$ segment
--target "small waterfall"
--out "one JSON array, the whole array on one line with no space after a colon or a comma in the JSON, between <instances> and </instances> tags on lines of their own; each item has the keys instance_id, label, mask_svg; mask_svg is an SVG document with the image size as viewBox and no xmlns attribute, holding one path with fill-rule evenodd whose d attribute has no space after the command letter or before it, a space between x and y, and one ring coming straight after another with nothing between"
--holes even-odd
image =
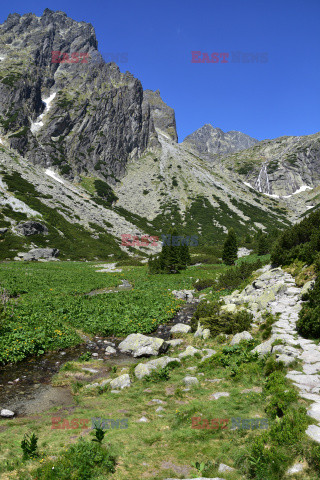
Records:
<instances>
[{"instance_id":1,"label":"small waterfall","mask_svg":"<svg viewBox=\"0 0 320 480\"><path fill-rule=\"evenodd\" d=\"M267 163L263 163L260 170L257 181L255 182L255 186L259 192L264 193L270 194L270 186L269 179L267 171Z\"/></svg>"}]
</instances>

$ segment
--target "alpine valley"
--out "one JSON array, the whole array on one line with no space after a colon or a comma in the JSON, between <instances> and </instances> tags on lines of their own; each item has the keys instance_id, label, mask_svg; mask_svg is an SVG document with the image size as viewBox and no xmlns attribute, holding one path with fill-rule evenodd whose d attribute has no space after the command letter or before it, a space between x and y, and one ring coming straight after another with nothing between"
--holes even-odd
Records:
<instances>
[{"instance_id":1,"label":"alpine valley","mask_svg":"<svg viewBox=\"0 0 320 480\"><path fill-rule=\"evenodd\" d=\"M34 248L58 248L62 259L102 259L109 255L120 258L139 250L142 257L157 247L121 246L121 235L160 235L167 232L171 225L179 225L181 234L198 235L200 244L213 245L222 241L231 225L239 235L276 227L281 228L295 222L309 210L317 208L320 198L320 133L301 137L285 137L259 141L237 131L225 132L206 123L182 142L178 142L174 110L163 102L159 91L143 90L141 83L128 72L122 74L115 63L105 63L99 52L95 32L91 24L75 21L62 12L46 9L42 16L11 14L0 27L0 195L1 259L12 259ZM52 62L52 51L85 53L87 63ZM27 234L18 226L31 220L46 229L46 234Z\"/></svg>"}]
</instances>

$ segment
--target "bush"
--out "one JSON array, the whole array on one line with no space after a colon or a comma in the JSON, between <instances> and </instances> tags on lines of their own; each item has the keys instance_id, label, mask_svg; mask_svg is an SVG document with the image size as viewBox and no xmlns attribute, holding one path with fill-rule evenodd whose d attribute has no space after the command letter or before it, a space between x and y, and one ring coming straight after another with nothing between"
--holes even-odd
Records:
<instances>
[{"instance_id":1,"label":"bush","mask_svg":"<svg viewBox=\"0 0 320 480\"><path fill-rule=\"evenodd\" d=\"M148 263L149 267L149 274L174 273L179 273L180 270L186 269L191 260L188 245L182 243L182 238L184 237L178 235L177 231L175 229L171 229L169 233L169 237L170 239L169 244L163 243L161 253L155 256L151 256ZM178 244L174 244L176 239ZM180 237L179 241L178 237Z\"/></svg>"},{"instance_id":2,"label":"bush","mask_svg":"<svg viewBox=\"0 0 320 480\"><path fill-rule=\"evenodd\" d=\"M306 412L305 408L301 407L298 409L289 409L285 414L280 421L276 422L270 429L270 436L271 440L275 442L279 445L296 445L301 439L304 434L309 422Z\"/></svg>"},{"instance_id":3,"label":"bush","mask_svg":"<svg viewBox=\"0 0 320 480\"><path fill-rule=\"evenodd\" d=\"M106 201L108 205L112 205L112 203L119 199L118 198L114 193L112 189L109 184L101 180L94 180L94 185L96 192L98 196L99 197Z\"/></svg>"},{"instance_id":4,"label":"bush","mask_svg":"<svg viewBox=\"0 0 320 480\"><path fill-rule=\"evenodd\" d=\"M168 364L166 367L158 369L159 370L154 370L148 375L144 376L144 381L148 383L156 383L169 380L170 376L170 372L168 366Z\"/></svg>"},{"instance_id":5,"label":"bush","mask_svg":"<svg viewBox=\"0 0 320 480\"><path fill-rule=\"evenodd\" d=\"M216 280L211 278L207 278L209 279L202 279L195 283L194 283L193 287L198 291L200 291L212 286L216 284Z\"/></svg>"},{"instance_id":6,"label":"bush","mask_svg":"<svg viewBox=\"0 0 320 480\"><path fill-rule=\"evenodd\" d=\"M24 438L21 442L21 447L23 451L23 460L27 460L34 457L38 456L37 449L37 444L38 438L34 433L30 436L26 434L25 433Z\"/></svg>"},{"instance_id":7,"label":"bush","mask_svg":"<svg viewBox=\"0 0 320 480\"><path fill-rule=\"evenodd\" d=\"M217 285L217 289L229 289L231 290L236 288L241 285L243 281L250 277L253 272L258 269L262 267L262 263L260 259L255 262L250 263L248 262L241 262L240 265L227 269L227 271L219 276Z\"/></svg>"},{"instance_id":8,"label":"bush","mask_svg":"<svg viewBox=\"0 0 320 480\"><path fill-rule=\"evenodd\" d=\"M236 463L247 476L246 478L251 478L257 480L279 480L283 478L287 467L288 460L284 452L276 446L269 446L267 442L267 434L263 434L255 438L252 443L248 445L246 452L238 457Z\"/></svg>"},{"instance_id":9,"label":"bush","mask_svg":"<svg viewBox=\"0 0 320 480\"><path fill-rule=\"evenodd\" d=\"M286 391L281 391L273 396L272 397L269 402L265 408L265 412L272 418L283 417L290 404L298 400L298 396L294 389L289 389Z\"/></svg>"},{"instance_id":10,"label":"bush","mask_svg":"<svg viewBox=\"0 0 320 480\"><path fill-rule=\"evenodd\" d=\"M283 371L285 367L284 363L282 361L278 362L276 360L274 354L267 359L264 370L264 375L267 377L273 373L277 371Z\"/></svg>"},{"instance_id":11,"label":"bush","mask_svg":"<svg viewBox=\"0 0 320 480\"><path fill-rule=\"evenodd\" d=\"M60 480L77 480L84 479L88 480L97 478L100 474L106 476L115 471L115 458L103 447L97 442L88 442L81 438L76 443L70 446L66 452L53 462L48 462L36 470L34 477L38 480L53 480L58 478Z\"/></svg>"},{"instance_id":12,"label":"bush","mask_svg":"<svg viewBox=\"0 0 320 480\"><path fill-rule=\"evenodd\" d=\"M191 325L192 331L196 330L199 321L204 328L209 328L211 335L215 337L221 333L230 334L238 333L249 329L254 316L245 310L242 310L233 314L225 311L221 310L222 302L211 302L213 303L200 302L200 303L196 311L191 320Z\"/></svg>"},{"instance_id":13,"label":"bush","mask_svg":"<svg viewBox=\"0 0 320 480\"><path fill-rule=\"evenodd\" d=\"M236 235L233 229L234 228L231 228L228 233L227 237L225 241L223 249L222 258L223 262L227 265L233 265L237 259L238 244Z\"/></svg>"},{"instance_id":14,"label":"bush","mask_svg":"<svg viewBox=\"0 0 320 480\"><path fill-rule=\"evenodd\" d=\"M299 315L299 319L297 323L297 327L298 333L306 338L320 338L320 277L318 276L315 283L314 287L309 293L309 298L307 302L303 305Z\"/></svg>"}]
</instances>

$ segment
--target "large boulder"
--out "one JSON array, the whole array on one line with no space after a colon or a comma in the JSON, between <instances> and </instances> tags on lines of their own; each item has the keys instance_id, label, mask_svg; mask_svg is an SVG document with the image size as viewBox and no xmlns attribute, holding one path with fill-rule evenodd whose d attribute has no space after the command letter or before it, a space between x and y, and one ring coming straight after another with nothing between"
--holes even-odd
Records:
<instances>
[{"instance_id":1,"label":"large boulder","mask_svg":"<svg viewBox=\"0 0 320 480\"><path fill-rule=\"evenodd\" d=\"M309 289L310 290L313 288L314 284L314 280L309 280L311 281L306 282L302 288L300 294L300 298L302 298L305 294L309 293Z\"/></svg>"},{"instance_id":2,"label":"large boulder","mask_svg":"<svg viewBox=\"0 0 320 480\"><path fill-rule=\"evenodd\" d=\"M272 343L274 342L274 338L272 338L262 343L255 347L252 351L252 353L256 353L257 352L259 356L260 357L264 356L272 351Z\"/></svg>"},{"instance_id":3,"label":"large boulder","mask_svg":"<svg viewBox=\"0 0 320 480\"><path fill-rule=\"evenodd\" d=\"M160 358L158 358L145 363L141 363L134 368L135 376L139 379L141 379L147 375L148 375L154 370L158 368L163 368L167 366L170 362L176 361L180 362L182 361L178 358L174 358L166 356Z\"/></svg>"},{"instance_id":4,"label":"large boulder","mask_svg":"<svg viewBox=\"0 0 320 480\"><path fill-rule=\"evenodd\" d=\"M41 234L48 234L48 230L46 226L38 222L30 220L31 221L23 222L19 223L16 227L17 232L25 236L29 236Z\"/></svg>"},{"instance_id":5,"label":"large boulder","mask_svg":"<svg viewBox=\"0 0 320 480\"><path fill-rule=\"evenodd\" d=\"M185 324L179 323L175 325L170 329L170 333L186 333L190 332L191 328L191 326Z\"/></svg>"},{"instance_id":6,"label":"large boulder","mask_svg":"<svg viewBox=\"0 0 320 480\"><path fill-rule=\"evenodd\" d=\"M190 376L186 376L183 380L183 381L187 388L188 387L196 385L200 384L199 383L198 379L195 377Z\"/></svg>"},{"instance_id":7,"label":"large boulder","mask_svg":"<svg viewBox=\"0 0 320 480\"><path fill-rule=\"evenodd\" d=\"M18 257L20 257L25 261L37 261L42 259L47 260L56 260L59 254L60 253L58 249L54 248L40 248L36 249L32 249L27 253L18 253Z\"/></svg>"},{"instance_id":8,"label":"large boulder","mask_svg":"<svg viewBox=\"0 0 320 480\"><path fill-rule=\"evenodd\" d=\"M138 334L130 334L125 340L120 343L118 347L120 352L124 353L131 354L135 357L147 356L158 355L166 352L169 346L163 339L155 337L149 337L142 334L136 333Z\"/></svg>"},{"instance_id":9,"label":"large boulder","mask_svg":"<svg viewBox=\"0 0 320 480\"><path fill-rule=\"evenodd\" d=\"M1 409L0 414L1 417L10 418L12 418L15 414L14 412L8 409Z\"/></svg>"},{"instance_id":10,"label":"large boulder","mask_svg":"<svg viewBox=\"0 0 320 480\"><path fill-rule=\"evenodd\" d=\"M129 374L124 374L114 379L110 382L110 385L112 389L122 389L128 387L130 387L131 383L130 377Z\"/></svg>"},{"instance_id":11,"label":"large boulder","mask_svg":"<svg viewBox=\"0 0 320 480\"><path fill-rule=\"evenodd\" d=\"M194 290L180 290L182 291L173 290L172 293L177 299L182 299L188 301L186 302L190 302L193 300L193 296Z\"/></svg>"},{"instance_id":12,"label":"large boulder","mask_svg":"<svg viewBox=\"0 0 320 480\"><path fill-rule=\"evenodd\" d=\"M253 338L251 334L248 332L247 331L243 331L243 332L235 334L232 339L230 343L232 345L238 344L241 340L250 340Z\"/></svg>"},{"instance_id":13,"label":"large boulder","mask_svg":"<svg viewBox=\"0 0 320 480\"><path fill-rule=\"evenodd\" d=\"M195 348L194 347L189 345L184 352L183 352L179 354L179 358L183 358L189 356L194 356L196 352L197 353L200 353L200 350Z\"/></svg>"}]
</instances>

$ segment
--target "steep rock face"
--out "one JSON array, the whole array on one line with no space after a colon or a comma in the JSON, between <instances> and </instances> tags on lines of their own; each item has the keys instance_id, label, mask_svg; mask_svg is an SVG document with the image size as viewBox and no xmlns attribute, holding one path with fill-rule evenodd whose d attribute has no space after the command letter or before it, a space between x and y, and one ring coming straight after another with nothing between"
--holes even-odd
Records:
<instances>
[{"instance_id":1,"label":"steep rock face","mask_svg":"<svg viewBox=\"0 0 320 480\"><path fill-rule=\"evenodd\" d=\"M294 136L282 137L271 140L265 140L247 150L233 154L223 159L224 165L231 170L237 171L240 176L255 189L260 192L281 197L287 197L293 195L297 201L296 193L312 189L320 185L320 132L312 135L292 137Z\"/></svg>"},{"instance_id":2,"label":"steep rock face","mask_svg":"<svg viewBox=\"0 0 320 480\"><path fill-rule=\"evenodd\" d=\"M97 41L92 25L72 20L63 12L56 12L46 9L41 17L30 14L23 15L13 14L0 26L0 135L9 145L35 164L46 166L55 166L60 172L73 178L80 174L93 173L112 182L124 174L127 160L142 154L146 148L156 147L158 142L148 102L143 102L143 90L140 82L127 71L124 75L114 63L105 64L97 49ZM67 53L69 57L68 62L52 63L52 51ZM70 63L72 51L79 53L79 62Z\"/></svg>"},{"instance_id":3,"label":"steep rock face","mask_svg":"<svg viewBox=\"0 0 320 480\"><path fill-rule=\"evenodd\" d=\"M248 148L259 142L255 139L241 132L234 131L224 132L218 128L214 128L211 124L207 124L186 137L183 142L186 147L190 146L201 154L220 155L224 155L243 150Z\"/></svg>"},{"instance_id":4,"label":"steep rock face","mask_svg":"<svg viewBox=\"0 0 320 480\"><path fill-rule=\"evenodd\" d=\"M152 117L155 127L162 131L163 133L167 134L170 138L176 142L178 142L178 138L177 134L176 127L175 113L173 109L163 102L160 96L160 91L144 90L144 99L146 103L150 105L151 113Z\"/></svg>"}]
</instances>

